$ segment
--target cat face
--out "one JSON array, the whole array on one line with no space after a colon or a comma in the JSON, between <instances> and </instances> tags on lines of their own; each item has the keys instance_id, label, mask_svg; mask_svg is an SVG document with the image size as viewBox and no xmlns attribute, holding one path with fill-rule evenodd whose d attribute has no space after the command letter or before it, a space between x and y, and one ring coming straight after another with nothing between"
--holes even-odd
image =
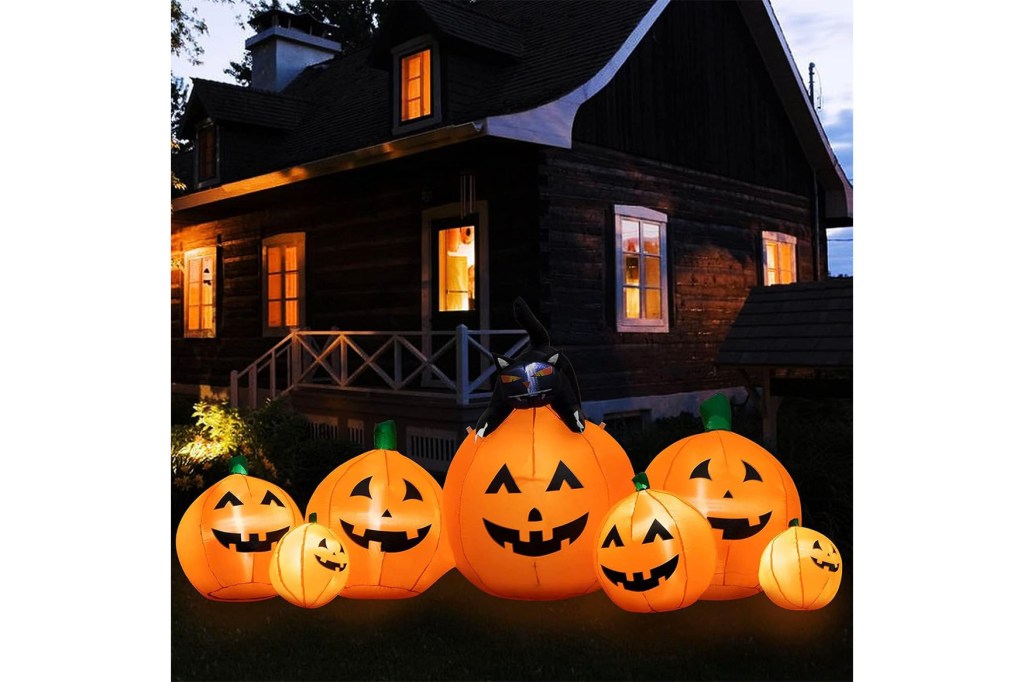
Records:
<instances>
[{"instance_id":1,"label":"cat face","mask_svg":"<svg viewBox=\"0 0 1024 682\"><path fill-rule=\"evenodd\" d=\"M560 376L557 365L558 355L557 353L546 359L522 362L513 362L501 356L495 356L498 372L498 386L507 404L516 408L534 408L550 404L557 392Z\"/></svg>"}]
</instances>

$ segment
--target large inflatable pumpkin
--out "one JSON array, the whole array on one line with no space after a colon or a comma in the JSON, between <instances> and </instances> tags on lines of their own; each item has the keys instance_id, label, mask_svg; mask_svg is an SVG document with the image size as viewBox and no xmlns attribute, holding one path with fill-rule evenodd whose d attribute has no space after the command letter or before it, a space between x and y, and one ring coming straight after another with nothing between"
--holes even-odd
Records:
<instances>
[{"instance_id":1,"label":"large inflatable pumpkin","mask_svg":"<svg viewBox=\"0 0 1024 682\"><path fill-rule=\"evenodd\" d=\"M294 605L306 608L318 608L332 601L338 594L347 580L348 558L341 540L328 528L318 523L316 514L312 514L308 523L300 525L288 532L273 550L269 572L272 584L279 595Z\"/></svg>"},{"instance_id":2,"label":"large inflatable pumpkin","mask_svg":"<svg viewBox=\"0 0 1024 682\"><path fill-rule=\"evenodd\" d=\"M426 470L396 450L395 423L388 421L377 425L375 432L375 448L344 463L331 472L316 488L307 506L307 515L314 514L341 539L351 560L348 579L340 593L344 598L393 599L413 597L423 592L454 565L441 518L441 487Z\"/></svg>"},{"instance_id":3,"label":"large inflatable pumpkin","mask_svg":"<svg viewBox=\"0 0 1024 682\"><path fill-rule=\"evenodd\" d=\"M602 519L613 504L631 492L632 467L622 447L600 427L588 421L582 433L569 430L550 405L537 408L513 409L501 424L484 438L471 431L455 454L444 485L444 514L458 570L471 582L485 592L500 597L529 600L552 600L582 595L599 589L593 558L595 538Z\"/></svg>"},{"instance_id":4,"label":"large inflatable pumpkin","mask_svg":"<svg viewBox=\"0 0 1024 682\"><path fill-rule=\"evenodd\" d=\"M189 506L178 525L175 540L176 553L185 575L196 589L209 599L220 601L256 601L278 596L269 575L271 553L276 543L303 520L297 505L283 489L273 483L247 475L245 457L236 457L231 460L231 473L207 489Z\"/></svg>"},{"instance_id":5,"label":"large inflatable pumpkin","mask_svg":"<svg viewBox=\"0 0 1024 682\"><path fill-rule=\"evenodd\" d=\"M816 610L830 603L837 593L842 577L842 559L834 544L824 535L811 529L794 525L774 538L764 550L760 561L759 578L763 590L770 600L777 605L792 610Z\"/></svg>"},{"instance_id":6,"label":"large inflatable pumpkin","mask_svg":"<svg viewBox=\"0 0 1024 682\"><path fill-rule=\"evenodd\" d=\"M614 603L626 610L636 612L663 612L683 608L695 602L709 585L715 568L716 554L715 538L709 523L701 513L675 495L664 491L650 489L647 476L642 472L633 478L636 492L620 501L605 516L597 536L595 557L597 573L603 590Z\"/></svg>"},{"instance_id":7,"label":"large inflatable pumpkin","mask_svg":"<svg viewBox=\"0 0 1024 682\"><path fill-rule=\"evenodd\" d=\"M705 515L716 534L718 557L714 576L702 599L736 599L759 593L758 568L762 552L771 539L787 528L791 520L800 518L801 510L797 489L790 475L776 458L756 443L730 431L731 417L728 398L719 393L701 404L700 409L706 432L685 438L667 447L654 458L647 470L652 487L669 491L679 496Z\"/></svg>"}]
</instances>

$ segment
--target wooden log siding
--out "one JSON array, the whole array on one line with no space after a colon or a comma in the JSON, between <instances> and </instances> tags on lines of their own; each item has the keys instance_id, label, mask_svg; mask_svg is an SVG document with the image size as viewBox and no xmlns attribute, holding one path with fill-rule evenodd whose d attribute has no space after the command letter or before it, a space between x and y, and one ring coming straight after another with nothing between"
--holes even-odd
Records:
<instances>
[{"instance_id":1,"label":"wooden log siding","mask_svg":"<svg viewBox=\"0 0 1024 682\"><path fill-rule=\"evenodd\" d=\"M545 319L550 325L553 344L564 348L576 367L585 398L595 400L632 395L653 395L714 388L743 382L733 370L719 370L712 364L718 348L750 289L760 281L762 229L785 232L798 238L799 278L812 279L810 203L807 198L580 143L575 150L546 150L542 155L540 174L540 247L547 274L543 295ZM614 289L614 204L637 205L668 213L669 333L620 333L616 331L616 295Z\"/></svg>"}]
</instances>

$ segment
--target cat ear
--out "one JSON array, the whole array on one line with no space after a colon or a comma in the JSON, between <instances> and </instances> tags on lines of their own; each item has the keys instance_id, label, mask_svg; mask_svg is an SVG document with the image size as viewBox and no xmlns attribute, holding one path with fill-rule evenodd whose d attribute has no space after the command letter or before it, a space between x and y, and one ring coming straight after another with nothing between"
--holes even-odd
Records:
<instances>
[{"instance_id":1,"label":"cat ear","mask_svg":"<svg viewBox=\"0 0 1024 682\"><path fill-rule=\"evenodd\" d=\"M504 369L513 364L509 360L502 356L498 354L492 354L495 363L499 369Z\"/></svg>"},{"instance_id":2,"label":"cat ear","mask_svg":"<svg viewBox=\"0 0 1024 682\"><path fill-rule=\"evenodd\" d=\"M559 358L560 353L556 353L551 356L547 359L548 364L555 365L557 362Z\"/></svg>"}]
</instances>

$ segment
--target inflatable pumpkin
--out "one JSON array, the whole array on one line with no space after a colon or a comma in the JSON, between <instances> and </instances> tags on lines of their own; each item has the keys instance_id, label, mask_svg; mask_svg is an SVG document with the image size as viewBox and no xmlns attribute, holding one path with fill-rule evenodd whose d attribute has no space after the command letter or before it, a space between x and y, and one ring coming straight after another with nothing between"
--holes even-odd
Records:
<instances>
[{"instance_id":1,"label":"inflatable pumpkin","mask_svg":"<svg viewBox=\"0 0 1024 682\"><path fill-rule=\"evenodd\" d=\"M388 599L414 597L428 588L454 565L441 517L441 487L426 470L396 450L395 423L387 421L375 427L375 448L344 463L331 472L315 489L307 507L307 514L314 514L342 539L351 561L348 578L340 594L347 598Z\"/></svg>"},{"instance_id":2,"label":"inflatable pumpkin","mask_svg":"<svg viewBox=\"0 0 1024 682\"><path fill-rule=\"evenodd\" d=\"M220 601L256 601L278 596L269 577L270 556L275 545L293 528L302 523L302 515L292 499L280 486L247 474L245 457L236 457L231 460L231 473L207 489L189 506L178 525L175 540L176 553L185 575L196 589L209 599Z\"/></svg>"},{"instance_id":3,"label":"inflatable pumpkin","mask_svg":"<svg viewBox=\"0 0 1024 682\"><path fill-rule=\"evenodd\" d=\"M765 548L760 561L759 576L761 587L771 601L781 607L793 610L816 610L831 602L838 590L842 577L842 560L834 544L824 535L814 530L795 525L779 534Z\"/></svg>"},{"instance_id":4,"label":"inflatable pumpkin","mask_svg":"<svg viewBox=\"0 0 1024 682\"><path fill-rule=\"evenodd\" d=\"M292 529L281 539L272 552L269 572L272 585L280 596L295 605L306 608L317 608L330 602L337 596L347 580L348 557L340 540L329 528L318 523L316 514L311 514L309 522Z\"/></svg>"},{"instance_id":5,"label":"inflatable pumpkin","mask_svg":"<svg viewBox=\"0 0 1024 682\"><path fill-rule=\"evenodd\" d=\"M529 600L552 600L582 595L599 589L592 551L600 522L613 504L631 492L632 467L622 447L600 427L588 421L582 433L569 430L550 405L538 408L514 409L498 427L483 439L471 431L451 461L443 492L445 518L458 570L480 590L499 597Z\"/></svg>"},{"instance_id":6,"label":"inflatable pumpkin","mask_svg":"<svg viewBox=\"0 0 1024 682\"><path fill-rule=\"evenodd\" d=\"M637 491L617 503L604 518L596 539L596 570L603 590L614 603L625 610L636 612L659 612L675 610L689 605L697 600L710 584L715 567L716 555L715 538L710 525L703 515L680 498L668 492L650 489L647 476L643 472L632 479Z\"/></svg>"},{"instance_id":7,"label":"inflatable pumpkin","mask_svg":"<svg viewBox=\"0 0 1024 682\"><path fill-rule=\"evenodd\" d=\"M718 394L701 404L700 409L706 432L685 438L667 447L654 458L647 470L652 487L674 493L703 513L716 533L718 556L714 578L702 599L735 599L759 593L758 568L762 551L772 538L787 528L790 520L800 518L801 509L796 487L791 477L778 460L755 442L730 431L731 419L728 397Z\"/></svg>"}]
</instances>

